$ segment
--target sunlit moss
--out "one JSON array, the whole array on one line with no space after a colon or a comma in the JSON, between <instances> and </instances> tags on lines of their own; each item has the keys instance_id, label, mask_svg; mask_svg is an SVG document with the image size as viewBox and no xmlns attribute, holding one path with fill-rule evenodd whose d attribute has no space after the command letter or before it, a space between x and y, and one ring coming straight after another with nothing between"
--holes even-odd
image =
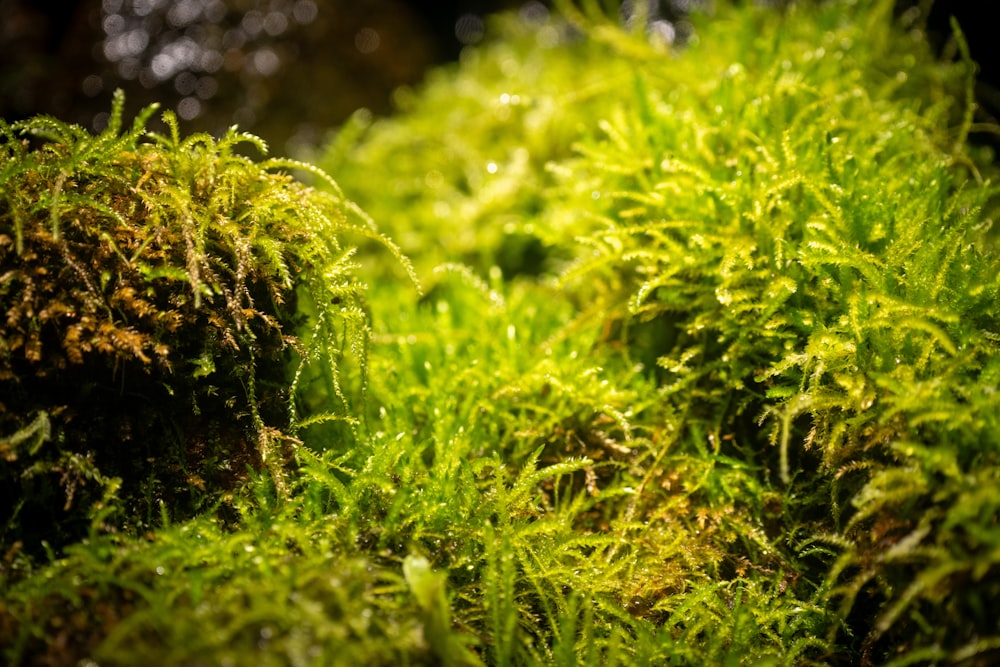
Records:
<instances>
[{"instance_id":1,"label":"sunlit moss","mask_svg":"<svg viewBox=\"0 0 1000 667\"><path fill-rule=\"evenodd\" d=\"M345 187L414 253L417 265L461 258L484 275L496 264L507 275L553 275L564 299L578 308L569 336L599 328L603 339L585 348L596 360L607 345L656 381L657 409L629 417L633 427L651 438L652 459L632 460L641 497L629 505L628 516L667 517L672 529L617 527L637 545L629 554L644 575L615 580L634 591L629 608L666 625L712 623L684 602L733 579L772 580L757 593L784 591L849 618L845 633L818 615L800 627L881 659L922 646L936 658L991 651L990 626L975 609L994 594L975 587L955 592L977 553L984 558L989 538L956 539L950 528L965 512L990 517L986 496L969 499L956 486L963 474L997 464L990 444L1000 440L994 385L997 279L990 222L996 210L990 156L967 146L971 63L936 62L919 33L892 27L891 2L864 7L792 5L778 21L774 12L722 7L684 51L666 52L640 28L628 35L592 4L561 6L577 33L561 22L529 27L509 19L501 25L506 39L469 55L457 69L434 77L420 96L405 99L401 116L376 122L355 140L350 125L327 153L329 167L345 173ZM932 601L956 605L952 618L977 618L976 624L921 635ZM659 545L683 542L690 561ZM686 646L723 640L694 632ZM948 540L963 545L960 553L939 551ZM943 464L951 481L931 483ZM555 292L545 286L538 298L550 304ZM370 177L377 163L389 184Z\"/></svg>"},{"instance_id":2,"label":"sunlit moss","mask_svg":"<svg viewBox=\"0 0 1000 667\"><path fill-rule=\"evenodd\" d=\"M175 662L490 664L988 664L1000 645L1000 631L989 611L1000 596L996 543L1000 282L991 222L996 210L992 157L967 146L971 63L935 61L918 29L895 25L890 3L794 3L782 10L724 4L698 22L686 47L669 47L640 21L623 28L593 2L563 3L552 20L497 19L498 37L400 98L401 112L390 120L359 117L335 138L321 163L408 253L426 290L418 293L399 266L365 253L351 273L370 280L365 306L373 335L352 340L368 360L365 374L352 367L299 375L300 405L330 413L299 421L294 473L254 476L224 532L206 515L165 526L142 541L99 534L68 548L65 560L46 566L7 556L0 624L12 661L58 655L71 636L99 662L125 665L166 649ZM39 443L47 425L26 419L17 434L19 448ZM71 615L72 606L106 610L98 628ZM341 338L314 343L339 359ZM331 397L358 407L349 414L327 405ZM317 297L297 315L313 317L324 301ZM317 182L350 211L336 187Z\"/></svg>"}]
</instances>

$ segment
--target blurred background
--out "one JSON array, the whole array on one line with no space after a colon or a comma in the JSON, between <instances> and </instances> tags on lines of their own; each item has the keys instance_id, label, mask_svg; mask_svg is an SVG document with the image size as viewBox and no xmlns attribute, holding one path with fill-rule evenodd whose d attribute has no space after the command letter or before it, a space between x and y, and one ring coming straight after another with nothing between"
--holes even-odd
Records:
<instances>
[{"instance_id":1,"label":"blurred background","mask_svg":"<svg viewBox=\"0 0 1000 667\"><path fill-rule=\"evenodd\" d=\"M98 131L106 124L112 91L121 86L127 93L126 119L153 101L176 111L186 132L205 131L217 134L234 124L267 140L273 154L296 155L322 141L328 132L361 106L381 114L391 110L391 92L399 86L418 83L429 67L458 58L462 48L484 39L488 14L507 9L542 17L549 11L547 2L536 0L447 0L420 2L401 0L0 0L0 116L10 121L44 112ZM992 1L899 0L897 10L929 13L932 38L941 49L950 33L948 16L956 15L980 64L982 80L977 93L987 113L999 108L992 23L987 17ZM650 2L662 16L676 20L702 0L625 0Z\"/></svg>"},{"instance_id":2,"label":"blurred background","mask_svg":"<svg viewBox=\"0 0 1000 667\"><path fill-rule=\"evenodd\" d=\"M10 121L43 112L97 130L106 123L112 91L120 87L126 91L126 118L153 101L176 111L185 131L204 130L216 134L235 124L268 140L272 154L284 154L319 140L357 108L366 107L377 113L388 111L391 91L401 85L417 83L429 66L455 59L462 46L482 40L486 14L526 4L521 0L450 1L418 3L399 0L0 0L0 116Z\"/></svg>"}]
</instances>

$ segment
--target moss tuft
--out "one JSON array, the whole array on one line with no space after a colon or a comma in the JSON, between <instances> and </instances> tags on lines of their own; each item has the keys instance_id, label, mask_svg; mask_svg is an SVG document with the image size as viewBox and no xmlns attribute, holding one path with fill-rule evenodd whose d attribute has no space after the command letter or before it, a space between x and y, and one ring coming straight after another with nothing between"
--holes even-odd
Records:
<instances>
[{"instance_id":1,"label":"moss tuft","mask_svg":"<svg viewBox=\"0 0 1000 667\"><path fill-rule=\"evenodd\" d=\"M97 137L46 117L0 127L3 154L0 187L0 291L4 317L0 350L0 428L3 457L4 544L19 542L36 554L43 542L56 549L86 534L91 525L145 529L157 524L162 513L178 519L213 507L246 481L248 470L269 470L281 481L295 441L290 395L296 369L314 360L336 379L342 341L360 350L367 335L360 286L352 276L351 250L338 240L353 227L375 235L342 197L306 188L283 173L289 163L277 160L256 163L235 151L241 143L265 150L259 139L231 130L218 141L202 134L180 139L174 115L165 114L169 135L145 133L146 110L127 131L121 132L123 98L117 95L109 128Z\"/></svg>"}]
</instances>

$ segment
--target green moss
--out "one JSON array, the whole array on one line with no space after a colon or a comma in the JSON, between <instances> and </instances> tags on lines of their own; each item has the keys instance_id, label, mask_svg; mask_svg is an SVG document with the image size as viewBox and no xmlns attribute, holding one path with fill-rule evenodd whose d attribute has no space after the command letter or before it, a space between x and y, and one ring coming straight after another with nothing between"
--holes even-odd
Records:
<instances>
[{"instance_id":1,"label":"green moss","mask_svg":"<svg viewBox=\"0 0 1000 667\"><path fill-rule=\"evenodd\" d=\"M507 248L527 232L547 251L541 265L579 312L570 329L601 328L600 348L619 345L625 359L655 380L657 409L630 420L658 440L653 459L640 462L642 499L628 510L658 515L677 502L656 488L679 478L694 489L679 510L717 518L725 528L684 567L672 552L629 554L637 562L671 562L682 587L650 585L670 578L654 573L637 585L636 603L653 620L678 623L663 611L684 606L685 593L704 595L739 571L782 573L756 595L774 594L773 585L841 614L846 627L819 620L803 626L878 661L923 646L940 656L988 652L997 628L978 611L997 591L959 585L970 577L985 585L994 564L972 573L973 552L985 558L990 537L959 538L957 515L991 516L987 500L967 498L958 479L996 465L997 411L995 392L998 269L989 228L995 205L990 157L967 147L970 63L936 63L918 33L891 28L890 2L863 7L794 5L777 21L774 12L726 8L697 30L698 42L677 55L620 30L594 6L561 9L588 39L574 39L557 23L540 27L504 23L505 40L467 57L457 71L435 77L399 118L376 122L359 142L336 141L327 160L346 175L345 187L362 205L380 209L392 235L412 241L417 260L461 256L484 274L493 263L508 270ZM352 167L378 164L407 206L367 194L372 180L351 181ZM937 603L953 609L950 624L929 610ZM408 154L400 148L415 135L426 150ZM550 51L538 46L557 35L565 42ZM714 617L687 611L697 627ZM645 418L666 413L666 429ZM444 184L478 183L455 191L437 185ZM696 634L694 644L722 639Z\"/></svg>"},{"instance_id":2,"label":"green moss","mask_svg":"<svg viewBox=\"0 0 1000 667\"><path fill-rule=\"evenodd\" d=\"M995 473L1000 429L995 382L1000 268L987 235L996 191L981 175L994 167L971 157L948 123L963 123L962 107L912 93L909 78L961 90L960 70L913 70L922 55L876 33L863 41L856 31L869 17L845 22L840 8L792 8L784 23L741 21L754 32L756 48L740 61L692 59L707 69L696 86L676 86L670 72L637 73L629 100L614 107L597 132L579 142L580 157L562 164L558 213L567 217L586 209L601 222L585 237L587 250L561 280L602 303L599 316L629 322L661 322L665 335L654 341L662 397L685 415L681 440L717 432L723 453L763 467L761 478L795 499L784 515L784 553L791 563L811 544L826 542L840 554L832 568L827 560L796 565L800 574L824 583L799 590L822 601L835 601L866 658L880 661L921 649L940 657L989 652L998 627L978 611L1000 583L985 533L966 536L968 512L984 517L993 512L963 490L970 476ZM738 28L722 20L713 26L739 42ZM701 39L716 44L723 35L710 30ZM579 185L602 195L597 204Z\"/></svg>"},{"instance_id":3,"label":"green moss","mask_svg":"<svg viewBox=\"0 0 1000 667\"><path fill-rule=\"evenodd\" d=\"M47 118L1 126L0 283L4 320L0 341L0 445L6 463L2 475L4 548L16 542L37 553L43 540L55 549L86 534L91 524L140 529L155 525L162 512L177 518L210 508L245 481L248 469L269 469L281 481L296 425L288 396L303 367L311 362L336 381L343 343L362 350L367 334L359 284L352 276L352 251L338 240L350 229L377 236L341 196L307 189L280 172L297 164L277 159L256 163L233 151L242 142L264 149L259 139L231 131L217 141L203 134L180 139L175 117L165 114L170 134L160 136L143 131L148 108L126 132L120 134L122 97L117 96L109 129L97 136Z\"/></svg>"},{"instance_id":4,"label":"green moss","mask_svg":"<svg viewBox=\"0 0 1000 667\"><path fill-rule=\"evenodd\" d=\"M660 43L641 23L626 31L593 3L559 3L561 14L538 24L508 15L493 23L499 37L401 97L400 114L375 122L360 115L333 139L320 164L411 255L425 294L363 246L355 268L332 249L336 295L319 294L329 276L319 272L283 304L308 357L329 353L323 368L282 375L299 398L274 429L300 437L291 471L250 476L223 530L209 512L166 525L141 539L96 532L47 566L11 551L4 560L0 634L15 665L92 658L122 665L164 654L177 663L458 664L989 664L1000 645L1000 629L990 610L1000 595L996 546L1000 275L991 221L997 210L992 157L969 146L971 63L935 61L918 27L895 25L890 3L794 3L782 11L726 3L711 17L696 17L695 40L680 50ZM44 452L56 411L23 411L8 450ZM330 182L316 185L371 238L372 228ZM302 194L282 211L291 216L323 195L282 179L281 191ZM239 394L269 427L258 360L255 394ZM286 247L246 262L284 276L273 257L301 257ZM182 295L201 280L181 252ZM39 190L49 212L58 173ZM370 322L371 337L340 334ZM362 304L355 276L372 283ZM239 157L240 168L278 177ZM35 226L54 237L51 214ZM346 350L366 363L342 364ZM10 204L10 221L29 219Z\"/></svg>"}]
</instances>

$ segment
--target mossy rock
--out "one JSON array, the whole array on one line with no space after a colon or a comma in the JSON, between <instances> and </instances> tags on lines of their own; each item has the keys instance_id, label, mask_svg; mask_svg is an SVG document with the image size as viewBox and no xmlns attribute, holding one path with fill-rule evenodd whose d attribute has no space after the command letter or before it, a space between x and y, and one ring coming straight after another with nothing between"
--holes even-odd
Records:
<instances>
[{"instance_id":1,"label":"mossy rock","mask_svg":"<svg viewBox=\"0 0 1000 667\"><path fill-rule=\"evenodd\" d=\"M271 472L281 484L281 469L294 444L292 386L306 360L326 358L328 372L337 374L338 362L315 346L352 336L360 349L365 333L359 288L351 275L350 252L337 242L343 228L367 226L367 220L348 221L350 204L297 183L284 171L298 164L274 160L258 164L236 152L238 144L265 149L257 138L231 131L217 141L203 134L180 140L173 116L165 115L171 134L162 136L143 131L150 108L120 135L122 97L118 96L110 127L98 137L46 118L0 127L2 196L0 200L0 432L3 543L21 542L35 552L43 539L55 548L83 535L94 521L111 527L149 528L165 516L183 518L221 503L255 472ZM298 335L308 325L313 347Z\"/></svg>"}]
</instances>

